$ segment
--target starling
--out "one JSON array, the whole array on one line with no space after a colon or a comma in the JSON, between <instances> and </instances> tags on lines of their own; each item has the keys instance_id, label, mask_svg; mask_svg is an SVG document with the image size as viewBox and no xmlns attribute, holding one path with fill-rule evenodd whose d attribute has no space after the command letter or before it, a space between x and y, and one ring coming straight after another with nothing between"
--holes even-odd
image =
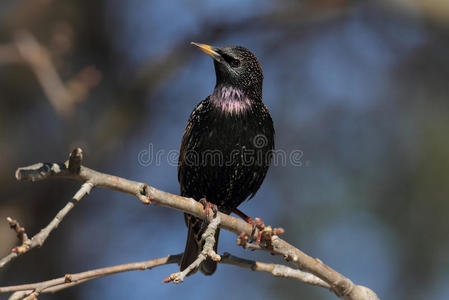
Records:
<instances>
[{"instance_id":1,"label":"starling","mask_svg":"<svg viewBox=\"0 0 449 300\"><path fill-rule=\"evenodd\" d=\"M256 56L243 46L214 47L203 44L191 43L213 58L216 76L216 84L212 94L198 104L191 114L182 139L178 167L178 179L180 183L181 195L198 200L205 198L208 202L216 205L220 212L229 214L246 199L253 197L263 182L270 164L274 142L274 132L273 123L268 110L262 101L262 91L263 73ZM202 220L185 213L185 221L188 228L188 233L186 245L180 268L184 270L197 258L204 243L200 240L205 228ZM198 267L203 274L210 275L215 272L217 265L215 261L208 259ZM218 244L219 231L217 230L215 238Z\"/></svg>"}]
</instances>

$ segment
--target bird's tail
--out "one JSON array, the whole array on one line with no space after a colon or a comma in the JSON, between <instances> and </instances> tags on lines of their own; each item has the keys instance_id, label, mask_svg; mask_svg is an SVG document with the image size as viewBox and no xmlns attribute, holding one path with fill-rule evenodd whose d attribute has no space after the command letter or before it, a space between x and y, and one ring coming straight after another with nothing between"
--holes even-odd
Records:
<instances>
[{"instance_id":1,"label":"bird's tail","mask_svg":"<svg viewBox=\"0 0 449 300\"><path fill-rule=\"evenodd\" d=\"M198 256L202 249L204 243L201 239L206 227L202 226L203 220L197 218L187 214L185 215L186 224L188 228L188 232L186 244L180 267L181 271L185 270L188 266L196 260ZM199 268L202 273L206 275L212 275L215 271L217 267L217 263L209 258L207 258L200 266ZM215 236L215 241L214 250L217 252L219 234L221 229L217 229ZM194 274L198 270L193 270L188 274L190 275Z\"/></svg>"}]
</instances>

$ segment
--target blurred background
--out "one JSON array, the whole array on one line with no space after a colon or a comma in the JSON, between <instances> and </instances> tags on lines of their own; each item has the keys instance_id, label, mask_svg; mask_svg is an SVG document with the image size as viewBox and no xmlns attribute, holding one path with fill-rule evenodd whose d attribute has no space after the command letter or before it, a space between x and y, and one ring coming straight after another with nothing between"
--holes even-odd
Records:
<instances>
[{"instance_id":1,"label":"blurred background","mask_svg":"<svg viewBox=\"0 0 449 300\"><path fill-rule=\"evenodd\" d=\"M215 78L211 59L189 45L190 40L219 46L237 44L246 46L258 56L264 71L264 101L270 110L275 123L277 148L285 151L302 150L300 165L279 164L271 169L257 197L239 207L249 215L262 217L265 223L286 228L285 239L359 284L372 288L383 299L449 299L449 100L449 2L445 0L373 1L327 0L233 1L174 1L114 0L106 1L2 0L0 6L0 253L3 257L19 242L5 220L7 216L16 218L32 236L46 225L74 194L80 183L60 180L21 184L14 179L15 168L41 161L64 161L75 146L84 148L86 165L97 170L144 182L166 191L178 193L177 170L170 153L178 150L185 125L193 107L213 90ZM40 249L35 249L0 270L0 286L34 282L99 267L154 258L184 251L186 230L181 212L153 206L146 207L134 198L120 193L97 189L81 201ZM213 296L217 299L337 299L330 291L289 280L222 265L213 277L193 276L180 285L163 284L162 279L178 269L174 264L148 271L124 273L95 280L53 295L43 295L42 299L170 299L176 297L199 299ZM219 251L262 261L283 262L280 258L237 248L235 235L223 231ZM160 153L160 160L141 159L151 151Z\"/></svg>"}]
</instances>

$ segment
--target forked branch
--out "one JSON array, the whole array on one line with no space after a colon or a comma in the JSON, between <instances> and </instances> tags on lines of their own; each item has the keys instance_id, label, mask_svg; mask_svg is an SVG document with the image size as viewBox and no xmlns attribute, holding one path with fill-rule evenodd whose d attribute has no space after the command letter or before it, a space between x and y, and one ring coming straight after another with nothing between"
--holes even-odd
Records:
<instances>
[{"instance_id":1,"label":"forked branch","mask_svg":"<svg viewBox=\"0 0 449 300\"><path fill-rule=\"evenodd\" d=\"M16 178L20 181L36 181L51 178L66 178L84 182L73 198L43 230L31 239L31 244L25 252L37 246L41 246L48 236L57 226L78 201L95 187L101 187L115 190L135 196L144 204L154 204L182 211L204 220L207 216L201 204L193 199L179 196L159 190L146 184L95 171L81 165L82 161L82 150L78 148L72 152L68 161L64 163L40 163L17 169ZM277 236L275 231L268 227L262 231L237 218L218 212L217 218L210 222L208 230L213 233L217 226L239 235L244 234L250 241L256 241L259 236L265 237L265 241L258 248L283 257L297 266L299 270L295 270L284 266L280 267L276 265L259 263L250 264L244 260L240 261L231 255L224 255L221 263L229 263L247 268L251 265L250 270L268 272L276 276L291 277L307 283L328 288L334 292L339 298L350 300L379 299L373 291L365 287L356 285L349 279L330 268L318 259L314 259ZM31 290L27 294L23 294L22 298L36 295L42 292L59 290L62 286L24 286L13 291ZM12 251L9 255L1 260L0 268L20 254ZM99 276L82 277L74 282L72 274L70 281L64 283L70 286ZM0 292L11 292L13 287L1 287ZM207 250L203 255L215 255ZM213 248L214 240L208 239Z\"/></svg>"}]
</instances>

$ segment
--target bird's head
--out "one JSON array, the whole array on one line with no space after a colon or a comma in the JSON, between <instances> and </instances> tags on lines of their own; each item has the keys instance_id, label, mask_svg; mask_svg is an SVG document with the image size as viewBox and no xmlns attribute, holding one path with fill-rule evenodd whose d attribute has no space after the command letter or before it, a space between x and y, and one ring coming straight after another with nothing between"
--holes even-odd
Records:
<instances>
[{"instance_id":1,"label":"bird's head","mask_svg":"<svg viewBox=\"0 0 449 300\"><path fill-rule=\"evenodd\" d=\"M255 55L247 49L241 46L237 46L215 47L204 44L191 43L213 58L216 75L216 86L229 85L242 91L252 98L261 99L262 93L262 89L263 75L261 67Z\"/></svg>"}]
</instances>

